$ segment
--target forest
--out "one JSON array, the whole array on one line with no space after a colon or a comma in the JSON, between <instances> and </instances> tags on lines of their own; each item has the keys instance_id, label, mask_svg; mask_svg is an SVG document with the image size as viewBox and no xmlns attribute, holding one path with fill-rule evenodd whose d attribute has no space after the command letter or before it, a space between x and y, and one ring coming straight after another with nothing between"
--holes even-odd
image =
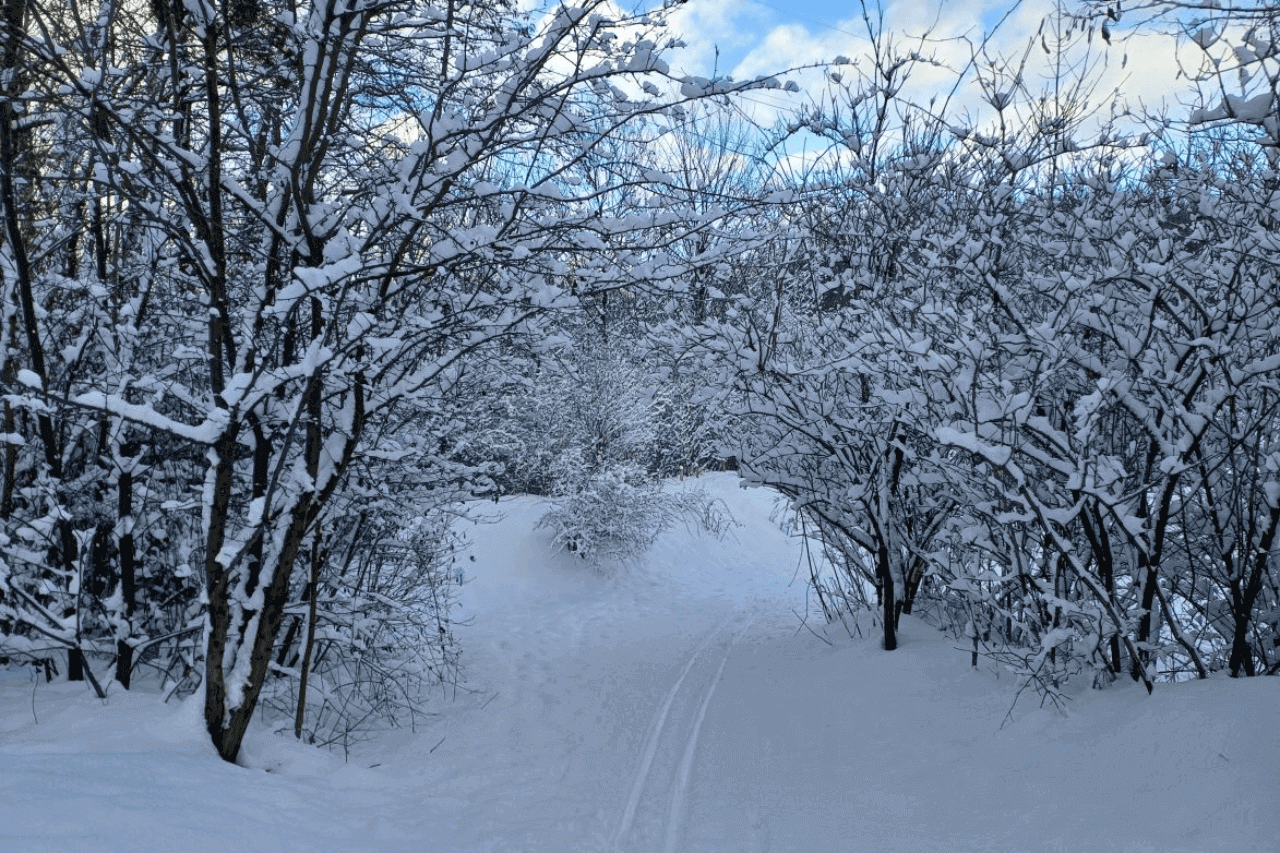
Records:
<instances>
[{"instance_id":1,"label":"forest","mask_svg":"<svg viewBox=\"0 0 1280 853\"><path fill-rule=\"evenodd\" d=\"M686 76L669 65L676 0L633 11L607 0L528 6L501 0L3 0L0 27L0 439L0 666L36 666L47 677L202 698L204 725L221 758L234 762L255 712L292 720L295 735L316 744L422 713L424 689L457 680L462 652L451 621L463 544L455 521L490 498L533 493L553 502L541 524L591 572L641 553L666 526L683 523L715 531L726 523L715 500L663 492L662 481L714 468L783 495L810 557L812 592L832 625L870 611L887 654L904 613L920 616L1053 703L1069 683L1166 682L1280 674L1280 14L1271 3L1166 2L1065 4L1012 60L993 57L976 40L969 64L953 69L886 25L883 8L862 5L866 54L747 80ZM1195 102L1156 116L1097 92L1095 68L1132 28L1173 32L1197 59L1183 70ZM742 107L767 93L803 93L805 105L763 124ZM1022 73L1031 52L1057 65L1049 81ZM912 81L945 72L950 83L930 96Z\"/></svg>"}]
</instances>

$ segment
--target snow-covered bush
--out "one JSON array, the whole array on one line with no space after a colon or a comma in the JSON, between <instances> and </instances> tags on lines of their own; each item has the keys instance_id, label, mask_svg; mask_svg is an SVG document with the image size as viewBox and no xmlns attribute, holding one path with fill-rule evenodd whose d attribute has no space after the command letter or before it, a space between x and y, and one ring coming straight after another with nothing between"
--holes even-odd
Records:
<instances>
[{"instance_id":1,"label":"snow-covered bush","mask_svg":"<svg viewBox=\"0 0 1280 853\"><path fill-rule=\"evenodd\" d=\"M559 480L551 507L538 524L550 530L556 547L572 552L593 565L627 560L641 555L671 522L673 506L658 482L634 465L617 464L582 473L579 477Z\"/></svg>"},{"instance_id":2,"label":"snow-covered bush","mask_svg":"<svg viewBox=\"0 0 1280 853\"><path fill-rule=\"evenodd\" d=\"M569 463L570 475L560 478L551 508L540 520L539 527L550 529L554 546L575 554L598 568L625 562L643 554L664 530L676 523L683 522L721 539L736 522L725 505L699 488L682 489L668 488L636 466L623 463L590 471L580 464Z\"/></svg>"},{"instance_id":3,"label":"snow-covered bush","mask_svg":"<svg viewBox=\"0 0 1280 853\"><path fill-rule=\"evenodd\" d=\"M668 493L675 509L677 518L687 524L718 539L723 539L731 530L740 525L729 508L723 501L710 495L707 490L695 484L691 486L687 485L674 491Z\"/></svg>"},{"instance_id":4,"label":"snow-covered bush","mask_svg":"<svg viewBox=\"0 0 1280 853\"><path fill-rule=\"evenodd\" d=\"M661 478L681 476L719 463L726 436L732 432L732 425L724 398L727 388L715 384L702 372L686 368L681 372L668 367L655 373L659 378L654 395L654 437L650 465L654 474Z\"/></svg>"},{"instance_id":5,"label":"snow-covered bush","mask_svg":"<svg viewBox=\"0 0 1280 853\"><path fill-rule=\"evenodd\" d=\"M659 411L653 382L645 365L620 347L601 340L589 330L576 330L560 348L536 361L511 364L514 377L509 377L496 422L488 432L489 446L495 448L508 467L503 477L511 490L537 494L563 493L570 483L595 470L625 464L651 471Z\"/></svg>"},{"instance_id":6,"label":"snow-covered bush","mask_svg":"<svg viewBox=\"0 0 1280 853\"><path fill-rule=\"evenodd\" d=\"M263 707L289 721L307 742L346 748L375 729L414 725L426 715L424 708L430 689L456 685L459 675L459 648L453 635L451 617L458 581L453 562L462 545L452 523L455 515L446 507L431 508L425 515L414 515L415 508L380 500L342 518L319 552L309 554L318 581L313 599L311 582L298 586L286 611L286 631L274 654L273 675L263 689Z\"/></svg>"},{"instance_id":7,"label":"snow-covered bush","mask_svg":"<svg viewBox=\"0 0 1280 853\"><path fill-rule=\"evenodd\" d=\"M476 419L478 428L471 442L475 459L492 458L505 467L495 478L504 491L533 494L564 494L572 482L596 470L622 465L634 467L657 479L675 477L712 462L726 427L723 390L711 387L706 378L687 368L682 372L661 363L662 355L652 342L612 335L605 341L597 328L574 328L562 346L538 358L513 359L487 366L486 380L498 391Z\"/></svg>"}]
</instances>

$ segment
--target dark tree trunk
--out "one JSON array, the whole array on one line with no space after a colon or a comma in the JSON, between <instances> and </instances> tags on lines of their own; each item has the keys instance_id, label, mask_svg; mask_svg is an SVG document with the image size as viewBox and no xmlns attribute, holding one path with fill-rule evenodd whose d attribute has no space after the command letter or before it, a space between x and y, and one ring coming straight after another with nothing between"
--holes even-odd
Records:
<instances>
[{"instance_id":1,"label":"dark tree trunk","mask_svg":"<svg viewBox=\"0 0 1280 853\"><path fill-rule=\"evenodd\" d=\"M925 573L925 561L918 556L913 559L912 567L906 578L904 594L900 612L908 615L912 613L914 602Z\"/></svg>"},{"instance_id":2,"label":"dark tree trunk","mask_svg":"<svg viewBox=\"0 0 1280 853\"><path fill-rule=\"evenodd\" d=\"M877 572L879 576L881 592L882 616L884 625L883 642L883 650L890 651L897 649L896 629L897 625L897 608L894 582L890 566L890 555L887 547L881 543L877 555Z\"/></svg>"},{"instance_id":3,"label":"dark tree trunk","mask_svg":"<svg viewBox=\"0 0 1280 853\"><path fill-rule=\"evenodd\" d=\"M317 528L313 545L310 564L311 569L308 587L308 612L306 640L300 672L299 694L295 720L295 737L301 739L305 714L307 691L312 663L318 617L318 598L320 573L325 561L320 532Z\"/></svg>"},{"instance_id":4,"label":"dark tree trunk","mask_svg":"<svg viewBox=\"0 0 1280 853\"><path fill-rule=\"evenodd\" d=\"M205 692L205 723L215 746L226 760L233 761L238 752L239 741L229 759L222 749L222 736L227 698L226 674L222 666L231 630L230 579L228 569L218 561L226 537L237 444L237 432L234 428L227 431L214 445L215 463L212 500L208 509L209 527L205 535L205 586L208 603L206 635Z\"/></svg>"},{"instance_id":5,"label":"dark tree trunk","mask_svg":"<svg viewBox=\"0 0 1280 853\"><path fill-rule=\"evenodd\" d=\"M1148 551L1139 548L1138 557L1139 574L1143 579L1141 598L1141 614L1136 645L1144 667L1150 664L1153 655L1143 646L1152 640L1153 615L1163 544L1171 511L1172 498L1178 483L1178 475L1172 475L1164 484L1154 520L1154 527ZM1141 669L1135 661L1132 674L1135 681L1142 677ZM1155 456L1154 443L1148 462L1148 469L1152 468L1151 461ZM1139 514L1145 516L1145 511Z\"/></svg>"},{"instance_id":6,"label":"dark tree trunk","mask_svg":"<svg viewBox=\"0 0 1280 853\"><path fill-rule=\"evenodd\" d=\"M1253 607L1262 585L1262 580L1280 522L1280 503L1270 510L1267 527L1260 537L1253 555L1253 565L1248 579L1242 590L1238 581L1233 583L1232 600L1234 623L1231 654L1229 661L1229 669L1231 677L1238 677L1241 669L1250 677L1256 674L1253 656L1248 640L1248 631L1251 623Z\"/></svg>"},{"instance_id":7,"label":"dark tree trunk","mask_svg":"<svg viewBox=\"0 0 1280 853\"><path fill-rule=\"evenodd\" d=\"M117 655L116 680L127 689L131 686L131 675L134 662L134 649L130 641L137 601L137 571L134 536L132 530L132 507L133 487L132 460L138 452L137 444L130 442L121 447L121 456L124 461L124 469L120 473L118 485L118 518L123 527L117 543L121 588L127 626L117 640Z\"/></svg>"},{"instance_id":8,"label":"dark tree trunk","mask_svg":"<svg viewBox=\"0 0 1280 853\"><path fill-rule=\"evenodd\" d=\"M303 500L295 507L278 561L272 568L270 583L265 587L254 634L250 637L237 635L233 641L239 645L238 654L250 654L249 675L238 706L227 708L225 672L207 661L206 666L210 672L217 668L222 686L219 706L214 708L206 698L206 719L214 745L223 759L229 762L235 761L254 711L270 664L272 650L285 614L289 583L307 526L312 504L310 500Z\"/></svg>"}]
</instances>

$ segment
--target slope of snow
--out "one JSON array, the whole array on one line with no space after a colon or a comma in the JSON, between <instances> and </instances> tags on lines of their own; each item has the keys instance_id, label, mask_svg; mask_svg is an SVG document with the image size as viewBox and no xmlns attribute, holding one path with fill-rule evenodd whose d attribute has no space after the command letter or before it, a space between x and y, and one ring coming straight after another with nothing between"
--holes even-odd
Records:
<instances>
[{"instance_id":1,"label":"slope of snow","mask_svg":"<svg viewBox=\"0 0 1280 853\"><path fill-rule=\"evenodd\" d=\"M196 702L162 705L152 696L118 690L101 704L81 685L37 683L20 671L0 680L0 850L33 851L365 851L911 851L1280 851L1280 678L1160 685L1153 697L1128 684L1078 694L1067 715L1040 709L1025 696L1007 723L1013 683L968 666L967 654L924 624L905 620L899 650L886 655L871 638L853 640L809 617L816 636L799 624L807 606L800 552L770 516L774 504L766 491L740 491L729 474L699 481L728 504L740 523L723 541L678 528L663 536L641 564L609 575L593 572L570 555L550 553L547 532L534 529L543 505L521 497L489 509L502 520L473 526L460 634L469 667L466 690L431 705L437 716L417 731L389 732L353 749L348 762L260 728L247 740L241 768L220 763L203 736Z\"/></svg>"}]
</instances>

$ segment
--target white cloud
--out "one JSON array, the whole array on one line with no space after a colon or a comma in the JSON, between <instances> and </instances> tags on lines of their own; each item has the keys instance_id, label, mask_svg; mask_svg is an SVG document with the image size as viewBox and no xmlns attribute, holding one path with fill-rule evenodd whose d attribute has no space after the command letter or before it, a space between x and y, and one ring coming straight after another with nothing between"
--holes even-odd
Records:
<instances>
[{"instance_id":1,"label":"white cloud","mask_svg":"<svg viewBox=\"0 0 1280 853\"><path fill-rule=\"evenodd\" d=\"M1053 90L1052 80L1059 69L1087 68L1094 87L1090 104L1102 119L1110 115L1114 104L1127 101L1132 107L1159 110L1162 104L1176 116L1188 112L1179 102L1189 100L1184 80L1178 80L1179 49L1174 38L1147 28L1135 36L1114 25L1109 46L1096 29L1091 39L1083 38L1079 23L1069 50L1059 63L1053 36L1055 0L1024 0L1002 23L984 46L984 22L994 23L1011 4L1005 0L899 0L887 6L883 24L901 51L917 51L938 65L917 65L905 94L920 104L937 95L940 104L962 72L968 77L947 109L956 121L967 112L979 122L995 114L975 82L972 62L981 48L978 61L1006 62L1013 73L1024 61L1022 82L1033 95ZM689 46L672 54L672 69L706 75L711 74L717 44L721 50L721 74L726 56L738 59L728 72L738 81L829 61L844 54L866 69L871 63L866 23L857 15L825 25L783 20L784 14L748 0L692 0L673 15L673 27ZM767 124L772 116L793 113L804 100L770 92L752 100L759 120ZM800 82L810 99L820 99L830 84L823 71L800 71L787 76ZM1183 61L1199 61L1182 46ZM1052 52L1046 56L1041 40ZM846 82L857 75L845 73Z\"/></svg>"},{"instance_id":2,"label":"white cloud","mask_svg":"<svg viewBox=\"0 0 1280 853\"><path fill-rule=\"evenodd\" d=\"M750 0L691 0L672 12L670 19L673 34L679 36L687 46L673 53L672 65L684 73L709 77L715 74L724 75L730 71L725 62L752 49L759 40L759 33L767 28L776 16L770 9ZM717 59L717 49L723 58Z\"/></svg>"}]
</instances>

